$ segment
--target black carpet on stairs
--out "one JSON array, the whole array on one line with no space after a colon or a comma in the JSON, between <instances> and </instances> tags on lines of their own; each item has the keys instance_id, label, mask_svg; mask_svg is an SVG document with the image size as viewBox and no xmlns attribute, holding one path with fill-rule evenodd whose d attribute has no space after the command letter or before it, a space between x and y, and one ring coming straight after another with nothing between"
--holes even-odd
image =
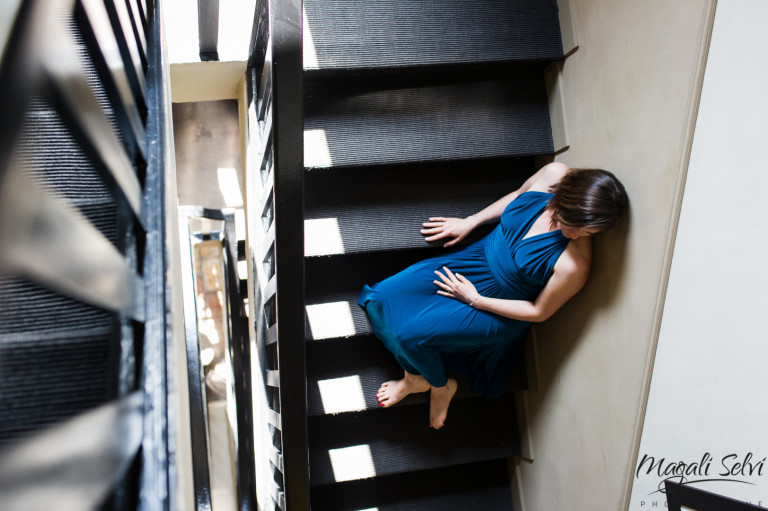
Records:
<instances>
[{"instance_id":1,"label":"black carpet on stairs","mask_svg":"<svg viewBox=\"0 0 768 511\"><path fill-rule=\"evenodd\" d=\"M429 427L429 409L428 404L396 407L365 412L310 417L309 424L310 464L310 483L314 486L345 480L427 469L516 455L520 453L514 399L508 396L496 400L477 398L456 400L452 403L445 426L438 431ZM345 450L350 448L368 450L373 467L358 466L359 470L349 477L334 456L345 456Z\"/></svg>"},{"instance_id":2,"label":"black carpet on stairs","mask_svg":"<svg viewBox=\"0 0 768 511\"><path fill-rule=\"evenodd\" d=\"M423 511L427 510L454 511L486 510L491 511L512 511L512 497L506 459L495 459L484 462L467 464L424 471L410 472L316 487L312 488L311 501L312 511L355 511L374 508L380 511Z\"/></svg>"},{"instance_id":3,"label":"black carpet on stairs","mask_svg":"<svg viewBox=\"0 0 768 511\"><path fill-rule=\"evenodd\" d=\"M309 168L337 167L525 155L547 154L553 151L549 114L543 77L541 73L531 72L503 79L421 85L400 85L385 89L380 82L362 86L358 81L313 83L305 85L304 136L304 165Z\"/></svg>"},{"instance_id":4,"label":"black carpet on stairs","mask_svg":"<svg viewBox=\"0 0 768 511\"><path fill-rule=\"evenodd\" d=\"M486 62L533 61L563 58L556 3L539 0L386 0L361 2L354 0L305 0L304 69L355 69L420 66Z\"/></svg>"}]
</instances>

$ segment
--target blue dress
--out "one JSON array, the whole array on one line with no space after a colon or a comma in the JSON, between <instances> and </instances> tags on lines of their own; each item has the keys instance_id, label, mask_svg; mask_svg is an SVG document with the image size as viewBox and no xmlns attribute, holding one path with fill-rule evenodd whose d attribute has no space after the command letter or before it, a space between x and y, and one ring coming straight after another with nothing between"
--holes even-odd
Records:
<instances>
[{"instance_id":1,"label":"blue dress","mask_svg":"<svg viewBox=\"0 0 768 511\"><path fill-rule=\"evenodd\" d=\"M570 240L557 230L522 239L544 210L552 195L548 193L531 191L520 195L506 207L496 228L481 240L452 252L419 262L372 286L364 286L357 303L366 311L376 334L406 371L424 376L433 386L442 387L447 381L446 367L461 374L478 393L486 397L498 397L502 393L521 348L530 323L475 309L458 300L438 295L434 271L446 266L455 273L460 273L475 285L480 294L487 297L534 301L551 276L555 263Z\"/></svg>"}]
</instances>

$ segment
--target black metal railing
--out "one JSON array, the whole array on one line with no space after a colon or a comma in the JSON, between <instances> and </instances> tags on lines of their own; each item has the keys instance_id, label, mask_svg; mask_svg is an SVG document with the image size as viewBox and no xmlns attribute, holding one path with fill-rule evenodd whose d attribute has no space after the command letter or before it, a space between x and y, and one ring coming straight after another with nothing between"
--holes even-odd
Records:
<instances>
[{"instance_id":1,"label":"black metal railing","mask_svg":"<svg viewBox=\"0 0 768 511\"><path fill-rule=\"evenodd\" d=\"M181 259L184 283L185 330L189 389L193 468L193 480L197 509L211 509L209 461L209 435L207 435L205 374L200 359L200 342L197 321L197 305L195 301L195 279L193 250L195 244L207 240L221 243L223 274L225 284L227 345L234 385L233 392L236 422L234 443L238 509L244 511L257 509L254 483L253 420L252 402L250 341L248 337L248 326L241 288L241 280L237 272L238 252L234 210L214 210L196 206L181 206L179 210ZM202 218L219 226L214 232L210 233L194 227Z\"/></svg>"},{"instance_id":2,"label":"black metal railing","mask_svg":"<svg viewBox=\"0 0 768 511\"><path fill-rule=\"evenodd\" d=\"M208 420L204 369L200 359L200 353L194 267L190 227L190 218L200 216L196 211L180 208L179 219L181 264L184 292L184 308L187 380L189 398L192 471L196 511L208 511L212 508L211 499L211 485L209 455L210 451L210 436L207 424Z\"/></svg>"},{"instance_id":3,"label":"black metal railing","mask_svg":"<svg viewBox=\"0 0 768 511\"><path fill-rule=\"evenodd\" d=\"M218 54L219 0L197 0L198 16L199 54L201 61L215 61L219 60Z\"/></svg>"},{"instance_id":4,"label":"black metal railing","mask_svg":"<svg viewBox=\"0 0 768 511\"><path fill-rule=\"evenodd\" d=\"M259 479L265 487L257 487L257 493L270 495L274 506L282 510L309 510L309 483L306 402L304 289L303 180L303 105L302 2L298 0L258 0L255 12L248 69L249 97L249 134L254 151L249 170L250 182L255 184L252 193L262 208L250 213L251 244L249 258L254 272L263 282L253 286L253 296L249 297L253 308L252 326L261 365L265 408L253 412L264 418L268 424L264 437L271 439L259 449L264 459L255 460L269 476Z\"/></svg>"},{"instance_id":5,"label":"black metal railing","mask_svg":"<svg viewBox=\"0 0 768 511\"><path fill-rule=\"evenodd\" d=\"M66 508L66 496L76 498L75 507L175 509L173 486L175 467L168 408L169 341L173 333L169 314L172 293L167 280L168 248L165 229L168 102L162 58L160 11L152 0L31 0L14 2L3 14L12 14L7 33L0 34L0 108L0 294L0 441L6 450L0 457L0 509ZM30 450L44 454L33 464L19 465ZM72 473L81 474L75 483L66 478Z\"/></svg>"}]
</instances>

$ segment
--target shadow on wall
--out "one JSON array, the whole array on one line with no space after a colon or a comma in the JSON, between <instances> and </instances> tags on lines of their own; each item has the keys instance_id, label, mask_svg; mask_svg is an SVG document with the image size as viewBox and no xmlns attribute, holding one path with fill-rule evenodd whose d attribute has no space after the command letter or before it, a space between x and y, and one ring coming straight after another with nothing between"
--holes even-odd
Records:
<instances>
[{"instance_id":1,"label":"shadow on wall","mask_svg":"<svg viewBox=\"0 0 768 511\"><path fill-rule=\"evenodd\" d=\"M546 350L546 364L539 367L542 378L542 389L538 392L546 392L550 383L580 343L590 342L584 334L591 322L599 320L602 311L611 307L626 281L626 262L628 235L631 224L631 203L617 224L609 231L594 238L593 247L593 256L589 280L583 289L549 321L537 327L540 353ZM531 400L529 412L531 422L535 422L537 416L540 411L534 403L543 404L543 399ZM621 342L621 332L616 332L617 342ZM594 363L605 363L601 359ZM540 357L540 364L544 357Z\"/></svg>"},{"instance_id":2,"label":"shadow on wall","mask_svg":"<svg viewBox=\"0 0 768 511\"><path fill-rule=\"evenodd\" d=\"M596 238L593 245L593 258L590 278L582 293L583 299L577 296L576 300L584 303L594 311L609 307L618 295L625 279L627 266L625 259L627 252L628 235L631 219L631 204L617 224L609 231Z\"/></svg>"}]
</instances>

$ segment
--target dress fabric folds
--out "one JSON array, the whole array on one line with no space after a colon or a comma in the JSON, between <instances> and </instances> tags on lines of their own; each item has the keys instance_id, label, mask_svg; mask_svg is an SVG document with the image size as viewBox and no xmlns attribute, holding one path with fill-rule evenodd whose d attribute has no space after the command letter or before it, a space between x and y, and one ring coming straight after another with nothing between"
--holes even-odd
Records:
<instances>
[{"instance_id":1,"label":"dress fabric folds","mask_svg":"<svg viewBox=\"0 0 768 511\"><path fill-rule=\"evenodd\" d=\"M525 237L533 224L545 209L552 195L544 192L525 192L507 205L496 228L488 235L475 243L417 263L372 286L364 286L358 302L366 311L376 334L406 371L424 376L433 386L442 387L447 381L446 369L459 372L479 395L494 397L501 395L517 358L530 323L475 309L458 300L438 295L434 271L445 267L470 279L482 296L516 300L534 301L551 276L555 263L570 241L558 230Z\"/></svg>"}]
</instances>

